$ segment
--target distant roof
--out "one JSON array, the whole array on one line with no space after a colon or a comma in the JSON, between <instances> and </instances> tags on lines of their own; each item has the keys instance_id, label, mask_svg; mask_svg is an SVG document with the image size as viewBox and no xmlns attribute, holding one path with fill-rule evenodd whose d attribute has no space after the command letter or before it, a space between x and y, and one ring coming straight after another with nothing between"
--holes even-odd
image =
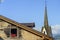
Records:
<instances>
[{"instance_id":1,"label":"distant roof","mask_svg":"<svg viewBox=\"0 0 60 40\"><path fill-rule=\"evenodd\" d=\"M21 23L19 24L25 25L31 28L35 27L35 23Z\"/></svg>"}]
</instances>

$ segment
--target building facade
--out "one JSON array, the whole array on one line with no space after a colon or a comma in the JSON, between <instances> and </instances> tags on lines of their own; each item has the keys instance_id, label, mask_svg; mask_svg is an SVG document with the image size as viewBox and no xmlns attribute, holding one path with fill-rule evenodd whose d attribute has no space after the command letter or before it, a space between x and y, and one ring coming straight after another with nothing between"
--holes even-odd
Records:
<instances>
[{"instance_id":1,"label":"building facade","mask_svg":"<svg viewBox=\"0 0 60 40\"><path fill-rule=\"evenodd\" d=\"M50 37L40 32L29 27L25 25L23 25L17 22L5 17L0 15L0 40L53 40L52 37Z\"/></svg>"}]
</instances>

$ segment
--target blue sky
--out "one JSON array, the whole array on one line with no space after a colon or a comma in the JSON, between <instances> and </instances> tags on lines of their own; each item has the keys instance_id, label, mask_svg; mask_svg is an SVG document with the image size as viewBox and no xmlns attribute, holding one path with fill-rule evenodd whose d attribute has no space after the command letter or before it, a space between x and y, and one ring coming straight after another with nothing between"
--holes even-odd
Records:
<instances>
[{"instance_id":1,"label":"blue sky","mask_svg":"<svg viewBox=\"0 0 60 40\"><path fill-rule=\"evenodd\" d=\"M40 30L44 23L44 2L45 0L2 0L2 2L0 3L0 15L2 15L21 23L24 22L24 23L27 22L28 23L28 22L35 22L36 26L35 29ZM60 25L60 22L59 21L60 21L60 0L47 0L48 20L49 20L49 24L51 26L54 28L55 25ZM58 28L60 28L58 27ZM60 30L60 29L59 30Z\"/></svg>"}]
</instances>

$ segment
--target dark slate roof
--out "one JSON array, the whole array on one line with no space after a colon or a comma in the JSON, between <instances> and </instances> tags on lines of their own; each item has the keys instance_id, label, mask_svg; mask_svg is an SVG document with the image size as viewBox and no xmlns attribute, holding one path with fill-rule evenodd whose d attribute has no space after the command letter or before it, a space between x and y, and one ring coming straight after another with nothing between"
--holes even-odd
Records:
<instances>
[{"instance_id":1,"label":"dark slate roof","mask_svg":"<svg viewBox=\"0 0 60 40\"><path fill-rule=\"evenodd\" d=\"M35 23L21 23L19 24L25 25L31 28L35 27Z\"/></svg>"}]
</instances>

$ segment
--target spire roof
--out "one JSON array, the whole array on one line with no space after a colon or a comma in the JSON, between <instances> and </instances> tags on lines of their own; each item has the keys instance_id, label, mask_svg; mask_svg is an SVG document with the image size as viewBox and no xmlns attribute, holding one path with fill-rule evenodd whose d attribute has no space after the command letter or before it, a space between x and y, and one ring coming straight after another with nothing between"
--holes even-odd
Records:
<instances>
[{"instance_id":1,"label":"spire roof","mask_svg":"<svg viewBox=\"0 0 60 40\"><path fill-rule=\"evenodd\" d=\"M45 1L45 10L44 14L45 12L44 17L44 26L46 26L47 28L48 24L48 20L47 11L47 5L46 0Z\"/></svg>"},{"instance_id":2,"label":"spire roof","mask_svg":"<svg viewBox=\"0 0 60 40\"><path fill-rule=\"evenodd\" d=\"M47 5L46 0L45 1L45 8L44 12L45 10L44 15L44 26L42 28L41 32L45 34L45 32L48 36L52 37L52 32L51 28L48 23L48 19L47 12Z\"/></svg>"}]
</instances>

